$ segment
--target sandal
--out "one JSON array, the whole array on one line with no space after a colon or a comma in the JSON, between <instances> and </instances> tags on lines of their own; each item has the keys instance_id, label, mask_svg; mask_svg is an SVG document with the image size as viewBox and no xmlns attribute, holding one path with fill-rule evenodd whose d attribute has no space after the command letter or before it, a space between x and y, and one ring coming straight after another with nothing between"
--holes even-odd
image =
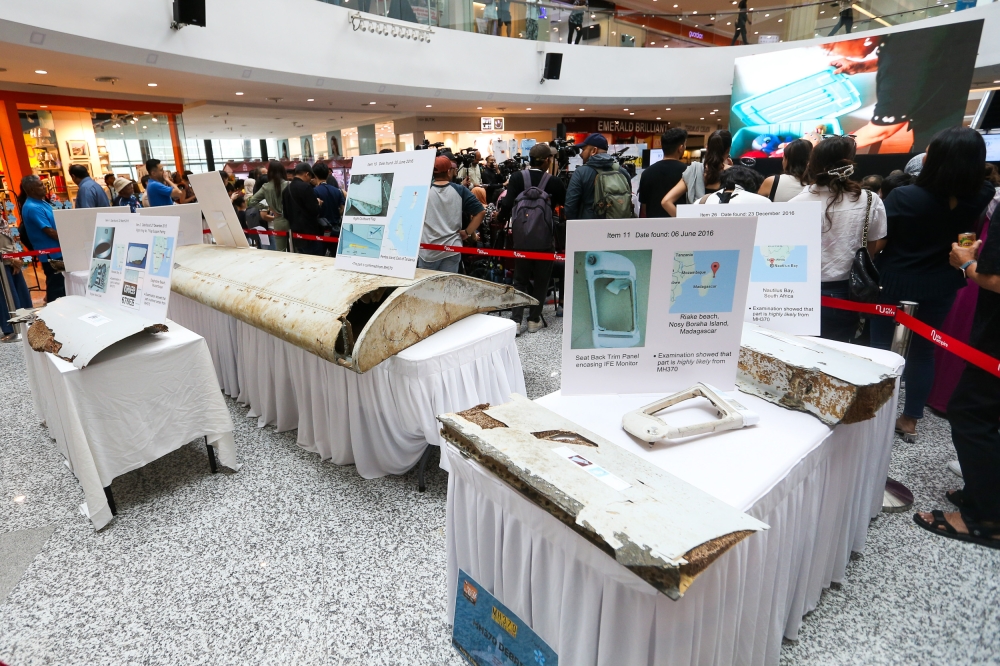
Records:
<instances>
[{"instance_id":1,"label":"sandal","mask_svg":"<svg viewBox=\"0 0 1000 666\"><path fill-rule=\"evenodd\" d=\"M963 488L945 492L945 498L960 510L968 510L970 507L968 500L964 493Z\"/></svg>"},{"instance_id":2,"label":"sandal","mask_svg":"<svg viewBox=\"0 0 1000 666\"><path fill-rule=\"evenodd\" d=\"M942 537L980 545L990 548L1000 550L1000 525L987 526L971 519L962 514L962 519L969 531L968 533L960 533L947 521L943 512L937 509L931 512L934 521L928 522L921 518L918 512L913 515L914 521L919 527Z\"/></svg>"},{"instance_id":3,"label":"sandal","mask_svg":"<svg viewBox=\"0 0 1000 666\"><path fill-rule=\"evenodd\" d=\"M915 433L906 432L897 426L895 429L895 433L906 443L915 443L917 439L917 434Z\"/></svg>"}]
</instances>

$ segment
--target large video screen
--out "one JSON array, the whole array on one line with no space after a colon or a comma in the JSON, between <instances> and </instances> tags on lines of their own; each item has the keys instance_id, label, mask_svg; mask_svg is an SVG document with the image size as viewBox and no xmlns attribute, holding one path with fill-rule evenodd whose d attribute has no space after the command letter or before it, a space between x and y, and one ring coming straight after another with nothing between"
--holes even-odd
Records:
<instances>
[{"instance_id":1,"label":"large video screen","mask_svg":"<svg viewBox=\"0 0 1000 666\"><path fill-rule=\"evenodd\" d=\"M854 135L860 153L921 153L939 130L962 124L983 26L982 19L929 28L856 38L744 57L736 59L730 119L733 157L780 157L786 144L800 137L817 143L825 135Z\"/></svg>"}]
</instances>

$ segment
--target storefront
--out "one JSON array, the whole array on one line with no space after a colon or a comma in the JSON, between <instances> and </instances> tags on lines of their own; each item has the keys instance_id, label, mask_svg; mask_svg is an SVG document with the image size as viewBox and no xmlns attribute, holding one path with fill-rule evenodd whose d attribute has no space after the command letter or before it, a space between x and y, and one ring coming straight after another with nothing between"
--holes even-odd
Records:
<instances>
[{"instance_id":1,"label":"storefront","mask_svg":"<svg viewBox=\"0 0 1000 666\"><path fill-rule=\"evenodd\" d=\"M168 170L175 171L184 169L183 147L182 105L172 104L0 91L3 112L0 116L0 166L3 178L4 196L12 198L23 176L35 174L44 182L54 205L69 206L76 196L77 188L67 172L74 163L86 166L93 177L103 185L103 175L114 174L138 180L145 172L144 162L151 158L160 159Z\"/></svg>"},{"instance_id":2,"label":"storefront","mask_svg":"<svg viewBox=\"0 0 1000 666\"><path fill-rule=\"evenodd\" d=\"M464 149L477 149L484 158L492 154L500 162L519 153L526 155L531 146L538 142L547 142L555 138L559 119L555 117L521 115L508 117L497 116L418 116L395 121L395 127L401 149L410 149L426 141L433 145L439 143L456 153Z\"/></svg>"}]
</instances>

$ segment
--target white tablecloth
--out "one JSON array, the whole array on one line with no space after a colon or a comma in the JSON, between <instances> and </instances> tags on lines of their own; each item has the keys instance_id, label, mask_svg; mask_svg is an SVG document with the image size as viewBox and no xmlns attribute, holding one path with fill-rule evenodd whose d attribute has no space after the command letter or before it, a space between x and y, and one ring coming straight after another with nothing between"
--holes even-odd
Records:
<instances>
[{"instance_id":1,"label":"white tablecloth","mask_svg":"<svg viewBox=\"0 0 1000 666\"><path fill-rule=\"evenodd\" d=\"M231 417L220 392L204 338L168 320L169 332L152 335L140 334L120 342L98 355L82 370L51 354L35 352L24 343L26 366L34 404L84 490L87 510L95 529L103 528L112 517L103 488L109 486L114 478L145 465L204 435L216 449L221 463L238 470Z\"/></svg>"},{"instance_id":2,"label":"white tablecloth","mask_svg":"<svg viewBox=\"0 0 1000 666\"><path fill-rule=\"evenodd\" d=\"M485 402L497 404L507 401L511 392L525 393L523 374L515 343L516 328L511 320L479 314L463 319L392 357L362 375L329 362L254 327L177 294L171 294L170 317L199 332L208 341L220 385L227 394L250 406L249 416L258 418L258 425L273 424L280 431L298 429L297 444L337 464L354 464L364 479L404 473L417 463L428 444L442 444L436 414L463 410Z\"/></svg>"},{"instance_id":3,"label":"white tablecloth","mask_svg":"<svg viewBox=\"0 0 1000 666\"><path fill-rule=\"evenodd\" d=\"M561 663L578 665L685 664L777 664L783 635L795 639L803 614L814 608L824 587L842 581L851 551L862 551L870 518L878 513L888 467L896 409L896 395L869 421L829 428L813 417L741 393L739 400L762 416L758 426L709 436L678 444L657 444L652 450L634 440L620 428L621 415L661 396L562 396L555 392L538 402L770 525L770 530L750 536L716 561L695 581L681 600L671 601L539 507L449 446L444 451L451 464L447 505L448 619L452 619L458 569L466 571L523 619L557 652ZM893 368L901 368L902 358L889 352L842 346ZM698 409L679 405L674 411Z\"/></svg>"},{"instance_id":4,"label":"white tablecloth","mask_svg":"<svg viewBox=\"0 0 1000 666\"><path fill-rule=\"evenodd\" d=\"M76 271L74 272L68 272L64 273L65 281L65 287L67 295L73 295L86 296L86 288L89 275L89 271Z\"/></svg>"}]
</instances>

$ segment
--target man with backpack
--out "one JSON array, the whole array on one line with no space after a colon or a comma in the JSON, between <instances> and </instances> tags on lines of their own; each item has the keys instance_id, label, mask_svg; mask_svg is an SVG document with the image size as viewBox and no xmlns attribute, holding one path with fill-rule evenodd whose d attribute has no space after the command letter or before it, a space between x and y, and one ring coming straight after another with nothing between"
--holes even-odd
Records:
<instances>
[{"instance_id":1,"label":"man with backpack","mask_svg":"<svg viewBox=\"0 0 1000 666\"><path fill-rule=\"evenodd\" d=\"M510 218L513 235L513 250L550 253L554 251L557 226L561 225L556 210L565 203L566 190L561 180L549 173L552 162L552 152L548 144L540 143L532 147L529 153L529 169L511 174L506 193L501 205L501 219ZM515 258L514 264L513 287L534 297L539 304L530 307L527 325L528 333L536 332L542 327L541 314L553 269L553 261ZM512 318L517 324L517 335L521 334L524 307L513 309Z\"/></svg>"},{"instance_id":2,"label":"man with backpack","mask_svg":"<svg viewBox=\"0 0 1000 666\"><path fill-rule=\"evenodd\" d=\"M567 190L565 211L566 219L617 219L635 217L631 193L631 175L607 153L608 143L604 136L598 133L589 135L582 143L581 157L584 163L575 170Z\"/></svg>"}]
</instances>

